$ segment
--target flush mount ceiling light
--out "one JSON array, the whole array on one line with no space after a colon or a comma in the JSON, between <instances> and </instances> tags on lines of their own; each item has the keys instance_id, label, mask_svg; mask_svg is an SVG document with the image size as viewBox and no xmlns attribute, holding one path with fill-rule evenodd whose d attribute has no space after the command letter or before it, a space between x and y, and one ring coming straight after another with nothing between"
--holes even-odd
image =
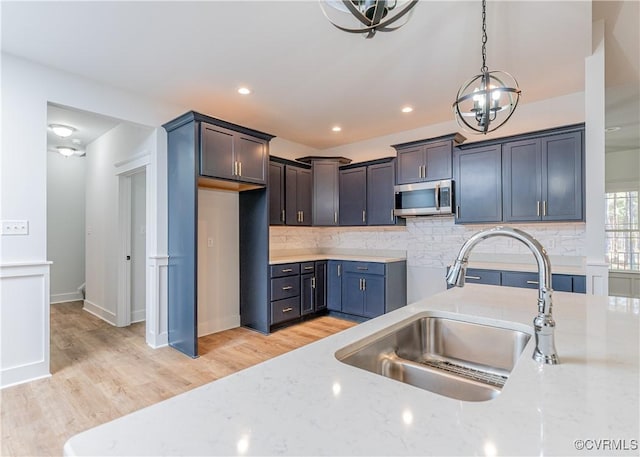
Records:
<instances>
[{"instance_id":1,"label":"flush mount ceiling light","mask_svg":"<svg viewBox=\"0 0 640 457\"><path fill-rule=\"evenodd\" d=\"M489 71L486 65L486 44L487 40L486 25L486 0L482 0L482 62L481 73L475 76L465 83L458 91L453 107L456 120L461 127L472 132L485 134L495 130L507 122L514 112L517 106L521 92L514 77L508 73L500 71Z\"/></svg>"},{"instance_id":2,"label":"flush mount ceiling light","mask_svg":"<svg viewBox=\"0 0 640 457\"><path fill-rule=\"evenodd\" d=\"M66 138L72 135L76 130L75 128L70 126L59 124L50 124L49 127L57 136L62 138Z\"/></svg>"},{"instance_id":3,"label":"flush mount ceiling light","mask_svg":"<svg viewBox=\"0 0 640 457\"><path fill-rule=\"evenodd\" d=\"M77 149L70 147L62 146L58 146L57 148L56 146L57 152L66 157L69 157L77 153Z\"/></svg>"},{"instance_id":4,"label":"flush mount ceiling light","mask_svg":"<svg viewBox=\"0 0 640 457\"><path fill-rule=\"evenodd\" d=\"M377 31L384 32L396 30L407 23L410 15L408 14L417 3L418 0L320 0L320 6L326 18L337 28L346 32L366 34L364 38L372 38Z\"/></svg>"}]
</instances>

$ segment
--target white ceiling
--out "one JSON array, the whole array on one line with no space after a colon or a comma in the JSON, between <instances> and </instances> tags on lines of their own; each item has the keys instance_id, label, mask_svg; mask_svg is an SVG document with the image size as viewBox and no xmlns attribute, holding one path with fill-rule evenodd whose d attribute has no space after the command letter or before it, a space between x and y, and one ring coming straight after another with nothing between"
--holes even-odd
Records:
<instances>
[{"instance_id":1,"label":"white ceiling","mask_svg":"<svg viewBox=\"0 0 640 457\"><path fill-rule=\"evenodd\" d=\"M60 124L74 127L77 130L69 137L65 138L61 138L54 134L51 129L47 129L47 145L48 149L56 152L56 147L61 146L73 147L80 153L84 153L86 145L90 143L110 130L119 124L120 121L105 116L78 110L63 107L53 104L49 104L47 111L47 121L48 125L55 124Z\"/></svg>"},{"instance_id":2,"label":"white ceiling","mask_svg":"<svg viewBox=\"0 0 640 457\"><path fill-rule=\"evenodd\" d=\"M459 86L480 70L481 9L479 1L422 1L417 5L407 25L392 33L380 33L370 40L334 29L323 16L317 1L111 2L2 2L2 50L100 82L179 105L316 148L323 149L452 119L451 104ZM489 1L487 9L488 35L488 68L508 71L516 76L523 91L522 104L584 90L584 59L589 51L591 2ZM255 91L249 96L240 96L235 89L245 84ZM409 103L416 110L404 115L399 109ZM339 134L330 130L335 123L344 128ZM610 21L621 22L619 10ZM636 60L635 81L639 80ZM618 37L624 46L625 35Z\"/></svg>"}]
</instances>

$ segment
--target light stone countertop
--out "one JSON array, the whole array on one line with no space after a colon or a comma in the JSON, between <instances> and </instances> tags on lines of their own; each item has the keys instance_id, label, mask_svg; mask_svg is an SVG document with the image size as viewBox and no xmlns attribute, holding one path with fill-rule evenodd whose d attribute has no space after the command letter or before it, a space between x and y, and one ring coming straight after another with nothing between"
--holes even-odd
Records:
<instances>
[{"instance_id":1,"label":"light stone countertop","mask_svg":"<svg viewBox=\"0 0 640 457\"><path fill-rule=\"evenodd\" d=\"M401 261L405 261L405 258L380 256L354 255L336 254L301 254L297 255L290 255L275 257L270 257L269 262L270 265L313 261L322 260L339 260L346 261L369 262L389 263Z\"/></svg>"},{"instance_id":2,"label":"light stone countertop","mask_svg":"<svg viewBox=\"0 0 640 457\"><path fill-rule=\"evenodd\" d=\"M557 323L556 342L561 365L540 367L531 357L535 343L532 337L502 391L494 400L479 402L458 401L340 363L333 355L338 350L423 311L442 316L463 315L470 321L501 325L504 321L529 328L536 311L537 290L471 284L435 295L291 352L71 437L64 447L65 455L532 455L637 455L640 425L639 392L640 300L554 292L554 317ZM576 440L583 440L586 449L577 449Z\"/></svg>"}]
</instances>

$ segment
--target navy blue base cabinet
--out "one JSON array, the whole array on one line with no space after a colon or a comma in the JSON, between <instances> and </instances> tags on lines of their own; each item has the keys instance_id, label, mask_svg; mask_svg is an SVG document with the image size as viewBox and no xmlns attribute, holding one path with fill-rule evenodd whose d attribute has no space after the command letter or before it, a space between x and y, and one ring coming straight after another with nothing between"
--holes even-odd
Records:
<instances>
[{"instance_id":1,"label":"navy blue base cabinet","mask_svg":"<svg viewBox=\"0 0 640 457\"><path fill-rule=\"evenodd\" d=\"M505 271L473 268L468 268L465 277L465 283L471 283L504 286L523 288L537 289L539 284L539 275L535 272ZM582 275L552 274L552 290L562 292L586 293L586 277ZM449 288L453 287L448 285Z\"/></svg>"}]
</instances>

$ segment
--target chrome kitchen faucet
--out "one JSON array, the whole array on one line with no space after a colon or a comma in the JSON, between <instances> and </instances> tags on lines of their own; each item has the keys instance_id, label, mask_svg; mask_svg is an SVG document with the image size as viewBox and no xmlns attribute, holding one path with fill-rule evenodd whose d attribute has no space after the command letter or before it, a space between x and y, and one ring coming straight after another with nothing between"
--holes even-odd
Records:
<instances>
[{"instance_id":1,"label":"chrome kitchen faucet","mask_svg":"<svg viewBox=\"0 0 640 457\"><path fill-rule=\"evenodd\" d=\"M538 313L533 322L535 333L536 346L533 355L533 359L544 364L558 364L559 360L555 347L554 337L555 323L552 317L552 294L551 281L552 277L550 261L544 248L537 240L527 233L518 229L499 226L491 229L484 230L475 234L464 243L459 252L454 264L447 275L447 283L453 286L461 287L465 286L465 277L468 260L471 250L481 241L494 236L504 236L517 239L527 246L532 252L537 262L539 278L538 285Z\"/></svg>"}]
</instances>

